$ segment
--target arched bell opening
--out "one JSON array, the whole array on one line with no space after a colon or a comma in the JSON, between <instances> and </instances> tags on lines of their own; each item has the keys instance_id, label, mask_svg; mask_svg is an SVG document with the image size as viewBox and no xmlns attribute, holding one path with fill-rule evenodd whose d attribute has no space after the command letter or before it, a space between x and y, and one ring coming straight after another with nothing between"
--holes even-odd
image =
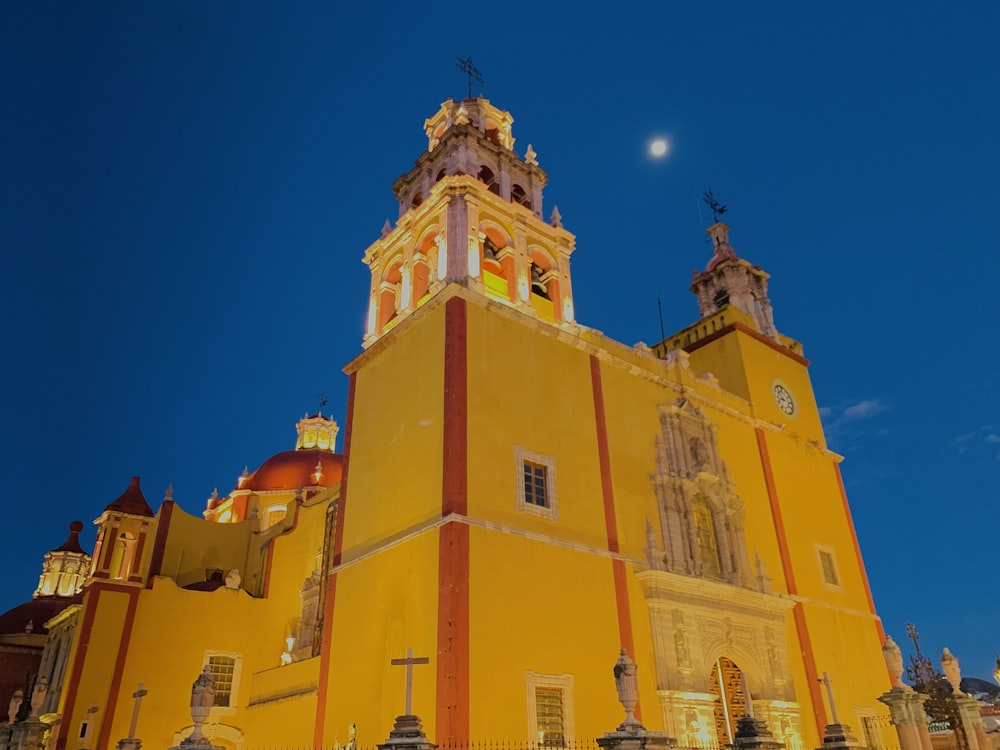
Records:
<instances>
[{"instance_id":1,"label":"arched bell opening","mask_svg":"<svg viewBox=\"0 0 1000 750\"><path fill-rule=\"evenodd\" d=\"M552 260L548 255L538 249L529 253L530 268L528 273L529 300L536 313L548 320L554 321L561 320L559 305L559 291L558 276L555 272Z\"/></svg>"},{"instance_id":2,"label":"arched bell opening","mask_svg":"<svg viewBox=\"0 0 1000 750\"><path fill-rule=\"evenodd\" d=\"M482 267L484 284L488 293L509 301L514 299L514 259L509 247L509 240L498 228L490 226L484 226L480 232L481 268Z\"/></svg>"},{"instance_id":3,"label":"arched bell opening","mask_svg":"<svg viewBox=\"0 0 1000 750\"><path fill-rule=\"evenodd\" d=\"M397 260L385 273L380 288L378 330L380 334L397 317L399 310L402 279L402 267L401 260Z\"/></svg>"},{"instance_id":4,"label":"arched bell opening","mask_svg":"<svg viewBox=\"0 0 1000 750\"><path fill-rule=\"evenodd\" d=\"M492 169L485 165L482 165L478 173L477 178L486 185L488 190L496 195L500 195L500 184L495 174Z\"/></svg>"},{"instance_id":5,"label":"arched bell opening","mask_svg":"<svg viewBox=\"0 0 1000 750\"><path fill-rule=\"evenodd\" d=\"M532 209L532 205L527 192L520 184L514 183L511 188L511 200L512 202L523 206L529 209Z\"/></svg>"},{"instance_id":6,"label":"arched bell opening","mask_svg":"<svg viewBox=\"0 0 1000 750\"><path fill-rule=\"evenodd\" d=\"M420 206L423 201L422 192L418 191L413 195L410 206L411 209Z\"/></svg>"}]
</instances>

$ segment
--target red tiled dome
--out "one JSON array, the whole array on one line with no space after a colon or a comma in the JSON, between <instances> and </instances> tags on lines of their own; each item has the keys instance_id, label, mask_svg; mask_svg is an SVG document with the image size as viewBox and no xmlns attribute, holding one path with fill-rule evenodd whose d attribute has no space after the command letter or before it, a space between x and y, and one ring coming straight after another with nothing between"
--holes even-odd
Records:
<instances>
[{"instance_id":1,"label":"red tiled dome","mask_svg":"<svg viewBox=\"0 0 1000 750\"><path fill-rule=\"evenodd\" d=\"M286 451L273 456L266 461L243 482L240 489L255 491L282 490L295 490L301 487L315 486L330 487L341 482L343 455L319 449L307 449ZM317 483L315 475L317 463L321 463L322 475Z\"/></svg>"},{"instance_id":2,"label":"red tiled dome","mask_svg":"<svg viewBox=\"0 0 1000 750\"><path fill-rule=\"evenodd\" d=\"M44 635L48 632L43 624L71 604L81 601L82 596L70 597L40 597L17 606L0 615L0 635L10 635L25 634L30 622L31 626L31 634Z\"/></svg>"}]
</instances>

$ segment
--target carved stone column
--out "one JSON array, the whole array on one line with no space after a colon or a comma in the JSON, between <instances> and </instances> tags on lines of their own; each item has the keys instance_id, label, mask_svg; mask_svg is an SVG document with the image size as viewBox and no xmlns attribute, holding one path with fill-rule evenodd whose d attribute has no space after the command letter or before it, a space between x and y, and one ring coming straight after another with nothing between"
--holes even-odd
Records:
<instances>
[{"instance_id":1,"label":"carved stone column","mask_svg":"<svg viewBox=\"0 0 1000 750\"><path fill-rule=\"evenodd\" d=\"M957 700L959 711L970 746L972 750L988 750L992 750L993 744L986 732L980 709L980 702L969 696L958 696Z\"/></svg>"},{"instance_id":2,"label":"carved stone column","mask_svg":"<svg viewBox=\"0 0 1000 750\"><path fill-rule=\"evenodd\" d=\"M929 697L898 685L877 698L879 701L888 706L892 722L896 728L900 744L900 750L932 750L931 738L927 726L927 716L923 705Z\"/></svg>"}]
</instances>

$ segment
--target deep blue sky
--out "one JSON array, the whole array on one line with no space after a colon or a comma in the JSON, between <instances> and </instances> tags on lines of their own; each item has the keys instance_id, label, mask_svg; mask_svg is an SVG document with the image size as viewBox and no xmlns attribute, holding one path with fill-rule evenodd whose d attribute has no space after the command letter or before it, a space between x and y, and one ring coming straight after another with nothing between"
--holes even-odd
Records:
<instances>
[{"instance_id":1,"label":"deep blue sky","mask_svg":"<svg viewBox=\"0 0 1000 750\"><path fill-rule=\"evenodd\" d=\"M472 54L486 81L476 88L514 115L518 152L532 143L550 177L545 213L558 203L566 227L578 235L573 274L577 319L629 344L658 339L657 296L669 330L693 323L698 309L687 289L692 269L708 258L694 190L710 188L726 203L736 251L769 270L777 327L804 342L832 448L846 456L843 471L877 603L887 630L909 651L903 623L915 620L930 655L951 646L967 675L988 676L1000 646L1000 599L992 589L1000 522L1000 360L995 315L998 262L1000 7L996 2L836 3L609 3L602 6L482 3L240 3L220 2L8 3L0 13L0 230L4 368L2 472L6 526L0 611L31 596L45 551L63 542L70 520L90 522L138 474L154 507L170 482L182 507L197 514L214 486L226 492L242 470L294 445L294 423L324 390L342 423L347 389L341 367L360 351L369 281L360 255L396 210L389 185L426 147L421 125L446 97L466 93L455 59ZM670 157L654 163L644 149L657 133L672 140Z\"/></svg>"}]
</instances>

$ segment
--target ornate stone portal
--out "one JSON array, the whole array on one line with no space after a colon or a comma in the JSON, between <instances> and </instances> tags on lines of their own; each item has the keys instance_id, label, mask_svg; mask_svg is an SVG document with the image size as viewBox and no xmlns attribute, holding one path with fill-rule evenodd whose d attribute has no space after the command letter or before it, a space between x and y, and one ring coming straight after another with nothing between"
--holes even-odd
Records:
<instances>
[{"instance_id":1,"label":"ornate stone portal","mask_svg":"<svg viewBox=\"0 0 1000 750\"><path fill-rule=\"evenodd\" d=\"M637 574L649 608L654 642L656 679L665 729L681 746L712 747L734 741L737 726L733 717L742 712L743 700L750 703L754 717L766 723L776 740L793 749L802 745L800 711L793 688L785 638L786 620L795 602L786 597L770 593L764 577L750 575L744 532L744 508L718 450L717 427L700 408L683 398L660 407L661 434L656 437L657 471L650 477L658 503L662 547L651 524L647 552L650 569Z\"/></svg>"}]
</instances>

